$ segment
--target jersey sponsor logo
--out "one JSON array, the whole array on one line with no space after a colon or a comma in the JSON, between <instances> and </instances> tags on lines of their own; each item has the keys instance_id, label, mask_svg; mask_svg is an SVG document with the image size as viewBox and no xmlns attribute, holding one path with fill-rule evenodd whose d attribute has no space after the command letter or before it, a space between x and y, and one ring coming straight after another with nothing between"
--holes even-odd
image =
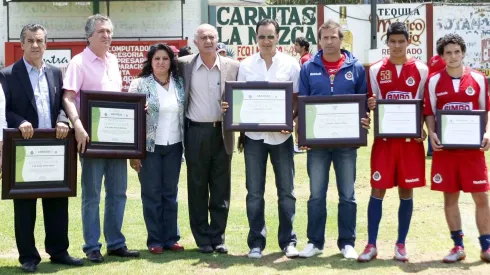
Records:
<instances>
[{"instance_id":1,"label":"jersey sponsor logo","mask_svg":"<svg viewBox=\"0 0 490 275\"><path fill-rule=\"evenodd\" d=\"M328 72L330 74L335 74L337 71L337 69L329 69Z\"/></svg>"},{"instance_id":2,"label":"jersey sponsor logo","mask_svg":"<svg viewBox=\"0 0 490 275\"><path fill-rule=\"evenodd\" d=\"M320 72L316 73L310 73L310 76L320 76L323 74Z\"/></svg>"},{"instance_id":3,"label":"jersey sponsor logo","mask_svg":"<svg viewBox=\"0 0 490 275\"><path fill-rule=\"evenodd\" d=\"M381 180L381 173L380 175L379 171L375 171L372 176L373 180L377 181Z\"/></svg>"},{"instance_id":4,"label":"jersey sponsor logo","mask_svg":"<svg viewBox=\"0 0 490 275\"><path fill-rule=\"evenodd\" d=\"M353 73L350 71L346 73L345 76L346 80L352 80L353 78Z\"/></svg>"},{"instance_id":5,"label":"jersey sponsor logo","mask_svg":"<svg viewBox=\"0 0 490 275\"><path fill-rule=\"evenodd\" d=\"M473 96L475 93L475 89L474 91L473 87L469 86L466 90L467 91L465 91L468 96Z\"/></svg>"},{"instance_id":6,"label":"jersey sponsor logo","mask_svg":"<svg viewBox=\"0 0 490 275\"><path fill-rule=\"evenodd\" d=\"M415 84L415 79L413 77L409 77L406 81L406 84L409 86L414 86Z\"/></svg>"},{"instance_id":7,"label":"jersey sponsor logo","mask_svg":"<svg viewBox=\"0 0 490 275\"><path fill-rule=\"evenodd\" d=\"M440 174L435 174L433 178L434 183L439 184L440 184L443 180Z\"/></svg>"},{"instance_id":8,"label":"jersey sponsor logo","mask_svg":"<svg viewBox=\"0 0 490 275\"><path fill-rule=\"evenodd\" d=\"M411 183L420 182L420 179L419 178L416 178L412 179L405 179L406 184L407 183Z\"/></svg>"},{"instance_id":9,"label":"jersey sponsor logo","mask_svg":"<svg viewBox=\"0 0 490 275\"><path fill-rule=\"evenodd\" d=\"M471 102L449 102L451 103L447 103L443 106L442 110L473 110L473 107Z\"/></svg>"},{"instance_id":10,"label":"jersey sponsor logo","mask_svg":"<svg viewBox=\"0 0 490 275\"><path fill-rule=\"evenodd\" d=\"M488 182L485 180L481 180L477 181L473 181L473 184L485 184Z\"/></svg>"},{"instance_id":11,"label":"jersey sponsor logo","mask_svg":"<svg viewBox=\"0 0 490 275\"><path fill-rule=\"evenodd\" d=\"M392 81L392 74L390 70L386 70L384 71L380 71L380 84L389 83L393 82Z\"/></svg>"},{"instance_id":12,"label":"jersey sponsor logo","mask_svg":"<svg viewBox=\"0 0 490 275\"><path fill-rule=\"evenodd\" d=\"M397 91L395 92L391 91L393 92L388 92L386 96L386 99L396 99L394 100L403 99L412 99L412 94L409 92L403 92Z\"/></svg>"},{"instance_id":13,"label":"jersey sponsor logo","mask_svg":"<svg viewBox=\"0 0 490 275\"><path fill-rule=\"evenodd\" d=\"M446 95L449 93L445 91L446 92L436 93L436 97L437 95L438 97L441 96Z\"/></svg>"}]
</instances>

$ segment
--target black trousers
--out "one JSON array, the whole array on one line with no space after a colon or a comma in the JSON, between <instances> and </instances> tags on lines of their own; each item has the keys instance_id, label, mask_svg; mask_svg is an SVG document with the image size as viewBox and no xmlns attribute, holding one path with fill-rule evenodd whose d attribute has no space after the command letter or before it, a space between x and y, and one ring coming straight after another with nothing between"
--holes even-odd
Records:
<instances>
[{"instance_id":1,"label":"black trousers","mask_svg":"<svg viewBox=\"0 0 490 275\"><path fill-rule=\"evenodd\" d=\"M185 153L187 169L188 197L188 206L191 231L198 246L223 244L225 240L225 232L229 210L231 178L231 163L232 155L227 154L224 146L221 129L221 125L214 125L211 123L193 123L187 120L186 124L185 147ZM210 215L210 222L207 220Z\"/></svg>"},{"instance_id":2,"label":"black trousers","mask_svg":"<svg viewBox=\"0 0 490 275\"><path fill-rule=\"evenodd\" d=\"M68 235L68 198L42 198L45 233L45 251L52 257L59 257L65 255L69 246ZM37 264L42 260L35 246L34 230L36 218L36 205L37 199L14 199L15 232L16 242L19 254L19 262L22 264L26 262L33 262Z\"/></svg>"}]
</instances>

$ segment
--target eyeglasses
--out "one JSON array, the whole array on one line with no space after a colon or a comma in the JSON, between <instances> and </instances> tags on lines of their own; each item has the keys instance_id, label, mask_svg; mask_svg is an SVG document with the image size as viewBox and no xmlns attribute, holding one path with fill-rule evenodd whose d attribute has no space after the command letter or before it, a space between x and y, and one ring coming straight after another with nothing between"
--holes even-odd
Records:
<instances>
[{"instance_id":1,"label":"eyeglasses","mask_svg":"<svg viewBox=\"0 0 490 275\"><path fill-rule=\"evenodd\" d=\"M264 35L259 35L258 38L260 40L268 39L269 40L273 40L277 37L274 35L266 35L268 36Z\"/></svg>"}]
</instances>

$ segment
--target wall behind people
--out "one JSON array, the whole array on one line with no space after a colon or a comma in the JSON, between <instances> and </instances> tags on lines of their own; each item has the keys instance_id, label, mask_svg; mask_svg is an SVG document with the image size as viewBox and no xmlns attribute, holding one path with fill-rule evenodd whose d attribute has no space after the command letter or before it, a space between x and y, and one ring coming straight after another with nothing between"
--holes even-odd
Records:
<instances>
[{"instance_id":1,"label":"wall behind people","mask_svg":"<svg viewBox=\"0 0 490 275\"><path fill-rule=\"evenodd\" d=\"M74 41L83 39L83 26L87 17L92 14L92 2L36 2L24 3L14 2L9 4L9 12L10 36L7 32L7 7L0 4L0 67L5 66L5 44L8 40L8 36L15 38L19 37L18 30L27 23L36 22L45 25L48 30L48 47L52 38L69 38L55 41ZM115 30L114 37L125 37L125 41L132 37L150 37L152 41L157 37L174 37L169 39L175 39L182 35L181 14L181 1L117 1L110 3L109 14L114 24ZM194 29L201 23L201 0L186 0L183 9L184 14L183 21L184 28L183 37L188 37L192 41ZM100 1L100 14L107 14L107 6L105 1ZM190 47L194 47L193 43L189 43Z\"/></svg>"}]
</instances>

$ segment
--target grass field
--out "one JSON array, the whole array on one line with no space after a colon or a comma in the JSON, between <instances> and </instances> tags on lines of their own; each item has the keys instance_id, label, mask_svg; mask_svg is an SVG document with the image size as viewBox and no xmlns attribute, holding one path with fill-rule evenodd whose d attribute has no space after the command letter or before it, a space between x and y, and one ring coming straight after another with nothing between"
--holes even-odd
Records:
<instances>
[{"instance_id":1,"label":"grass field","mask_svg":"<svg viewBox=\"0 0 490 275\"><path fill-rule=\"evenodd\" d=\"M332 167L328 196L328 215L326 235L327 243L323 254L319 257L307 259L286 259L278 248L277 239L278 216L277 211L277 199L272 168L268 167L266 194L267 247L261 260L249 260L246 256L249 250L246 242L248 231L245 201L246 196L244 162L243 154L236 153L233 158L232 171L232 196L226 238L226 242L230 251L230 255L205 255L198 253L189 227L187 203L186 176L186 168L183 164L179 186L179 223L181 231L181 243L187 251L179 253L166 252L161 255L151 255L146 248L146 231L143 219L140 195L140 186L135 172L131 170L128 177L128 198L123 229L129 249L141 250L141 258L133 260L105 257L106 262L97 265L87 262L82 268L72 268L51 264L48 256L44 251L44 233L41 204L38 199L38 218L35 231L38 248L43 258L38 268L38 273L83 274L280 274L388 274L410 273L431 274L490 274L490 264L483 264L479 258L478 234L474 218L474 207L471 197L466 194L462 196L460 204L462 213L467 260L461 263L449 265L441 263L442 257L453 247L444 217L442 195L426 187L415 190L414 211L411 227L407 241L407 247L410 257L410 263L400 263L392 260L394 243L397 236L397 211L399 202L396 189L387 192L383 208L383 218L381 222L378 244L378 255L379 259L366 264L343 260L336 246L337 226L337 207L338 197ZM358 150L356 194L358 206L356 250L359 254L364 247L367 237L367 216L366 211L370 193L369 178L370 146ZM0 274L15 274L20 272L14 234L13 201L0 201L0 213L2 221L0 225ZM309 192L309 182L306 171L306 154L295 155L296 171L295 185L296 205L295 230L298 236L298 248L302 249L306 245L307 203ZM84 257L81 247L83 243L81 220L80 187L78 197L70 199L70 222L69 226L70 254L77 257ZM426 166L429 175L431 160L427 159ZM103 214L103 203L101 203L101 218ZM102 252L105 254L105 243Z\"/></svg>"}]
</instances>

